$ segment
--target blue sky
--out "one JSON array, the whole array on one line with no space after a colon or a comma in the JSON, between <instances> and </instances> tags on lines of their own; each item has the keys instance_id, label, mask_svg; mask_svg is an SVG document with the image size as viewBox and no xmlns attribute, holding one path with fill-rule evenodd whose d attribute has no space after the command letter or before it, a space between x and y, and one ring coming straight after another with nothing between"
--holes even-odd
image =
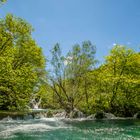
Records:
<instances>
[{"instance_id":1,"label":"blue sky","mask_svg":"<svg viewBox=\"0 0 140 140\"><path fill-rule=\"evenodd\" d=\"M37 42L43 49L45 55L49 58L50 56L50 50L54 45L55 43L59 42L63 50L64 54L69 50L70 50L71 46L77 43L81 43L86 40L90 40L94 44L95 44L97 49L96 58L103 62L104 58L112 47L114 43L126 45L132 48L137 51L139 51L140 45L140 0L8 0L8 2L0 8L0 17L4 17L7 13L11 13L15 15L23 18L27 21L33 26L35 30L33 34L33 37Z\"/></svg>"}]
</instances>

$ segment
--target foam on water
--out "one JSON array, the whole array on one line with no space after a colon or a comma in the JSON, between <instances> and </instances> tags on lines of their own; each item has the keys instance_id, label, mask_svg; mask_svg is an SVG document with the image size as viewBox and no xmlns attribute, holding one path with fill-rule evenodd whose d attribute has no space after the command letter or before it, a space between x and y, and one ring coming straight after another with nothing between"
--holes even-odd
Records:
<instances>
[{"instance_id":1,"label":"foam on water","mask_svg":"<svg viewBox=\"0 0 140 140\"><path fill-rule=\"evenodd\" d=\"M117 121L119 122L113 121L90 121L74 120L58 118L40 118L42 119L22 120L9 120L11 121L6 120L2 120L0 123L0 140L4 139L13 140L21 140L21 136L23 140L26 140L28 137L28 140L37 139L44 139L51 140L56 138L59 140L67 139L68 140L83 140L81 139L88 140L92 140L96 139L101 140L113 140L111 139L118 140L140 140L140 122L130 121Z\"/></svg>"},{"instance_id":2,"label":"foam on water","mask_svg":"<svg viewBox=\"0 0 140 140\"><path fill-rule=\"evenodd\" d=\"M40 118L42 119L32 120L25 121L21 120L11 120L11 118L9 122L9 120L2 120L0 123L0 138L8 138L12 137L12 138L16 136L14 134L22 132L23 133L37 132L37 131L41 132L54 130L62 128L66 128L66 124L65 126L64 123L56 119L52 118ZM51 122L53 123L50 123Z\"/></svg>"},{"instance_id":3,"label":"foam on water","mask_svg":"<svg viewBox=\"0 0 140 140\"><path fill-rule=\"evenodd\" d=\"M61 118L47 118L43 117L45 118L40 118L40 120L46 121L50 121L55 122L61 120Z\"/></svg>"}]
</instances>

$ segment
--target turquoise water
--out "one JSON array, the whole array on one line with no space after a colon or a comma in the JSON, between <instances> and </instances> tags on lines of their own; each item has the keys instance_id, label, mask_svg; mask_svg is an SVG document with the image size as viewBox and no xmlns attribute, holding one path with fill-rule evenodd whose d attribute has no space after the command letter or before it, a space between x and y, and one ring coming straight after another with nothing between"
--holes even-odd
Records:
<instances>
[{"instance_id":1,"label":"turquoise water","mask_svg":"<svg viewBox=\"0 0 140 140\"><path fill-rule=\"evenodd\" d=\"M16 121L12 120L8 121L0 121L0 140L140 140L140 120L110 120L90 121L74 121L58 120L53 118L49 119L45 119L31 120L20 120Z\"/></svg>"}]
</instances>

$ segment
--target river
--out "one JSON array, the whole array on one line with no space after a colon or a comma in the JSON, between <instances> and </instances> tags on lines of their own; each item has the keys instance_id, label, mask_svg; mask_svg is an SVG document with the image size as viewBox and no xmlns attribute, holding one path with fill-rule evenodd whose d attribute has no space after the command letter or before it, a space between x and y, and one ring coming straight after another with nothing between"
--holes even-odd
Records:
<instances>
[{"instance_id":1,"label":"river","mask_svg":"<svg viewBox=\"0 0 140 140\"><path fill-rule=\"evenodd\" d=\"M0 123L0 140L140 140L140 120L91 120L88 121L84 120L63 120L52 118L44 118L40 119L20 120L1 120Z\"/></svg>"}]
</instances>

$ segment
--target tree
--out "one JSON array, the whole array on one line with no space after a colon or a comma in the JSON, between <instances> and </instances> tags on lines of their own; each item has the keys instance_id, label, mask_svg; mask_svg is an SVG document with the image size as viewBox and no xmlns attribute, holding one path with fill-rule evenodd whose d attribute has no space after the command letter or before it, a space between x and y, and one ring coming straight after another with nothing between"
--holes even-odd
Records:
<instances>
[{"instance_id":1,"label":"tree","mask_svg":"<svg viewBox=\"0 0 140 140\"><path fill-rule=\"evenodd\" d=\"M45 67L45 59L42 53L42 51L40 47L38 47L34 40L32 38L31 33L33 29L32 29L31 25L30 25L22 19L20 18L14 17L13 15L9 14L8 14L5 19L1 19L0 22L0 64L0 97L0 109L6 109L19 110L28 108L26 107L29 103L30 99L30 95L32 94L34 88L38 82L39 78L40 77L42 72L40 71L44 71Z\"/></svg>"},{"instance_id":2,"label":"tree","mask_svg":"<svg viewBox=\"0 0 140 140\"><path fill-rule=\"evenodd\" d=\"M66 110L67 110L67 105L66 101L70 100L69 99L68 95L67 94L65 80L65 71L64 58L61 54L61 50L59 46L59 44L56 44L52 50L51 49L52 57L51 63L53 68L53 69L50 76L51 87L54 93L55 93L56 99L60 106Z\"/></svg>"},{"instance_id":3,"label":"tree","mask_svg":"<svg viewBox=\"0 0 140 140\"><path fill-rule=\"evenodd\" d=\"M0 2L4 3L5 2L8 0L0 0Z\"/></svg>"},{"instance_id":4,"label":"tree","mask_svg":"<svg viewBox=\"0 0 140 140\"><path fill-rule=\"evenodd\" d=\"M79 104L80 100L83 99L85 101L87 109L89 108L89 94L88 90L89 80L88 81L87 76L89 72L89 71L93 70L96 63L95 56L96 49L94 45L92 45L90 41L85 41L80 48L80 45L76 44L78 45L73 46L72 51L69 52L67 56L67 58L72 58L70 63L67 65L66 70L66 75L68 75L69 80L73 90L71 94L71 99L72 97L73 101L72 109L75 105ZM78 98L79 98L79 100L75 100L73 99Z\"/></svg>"},{"instance_id":5,"label":"tree","mask_svg":"<svg viewBox=\"0 0 140 140\"><path fill-rule=\"evenodd\" d=\"M5 3L6 2L8 1L6 0L0 0L0 5Z\"/></svg>"},{"instance_id":6,"label":"tree","mask_svg":"<svg viewBox=\"0 0 140 140\"><path fill-rule=\"evenodd\" d=\"M111 51L109 56L106 57L106 62L104 68L104 72L105 77L104 81L108 82L107 86L109 90L108 89L108 93L111 93L110 104L111 110L114 114L116 111L116 113L120 112L125 116L132 116L135 112L138 109L135 109L139 106L135 103L137 103L137 98L139 98L140 100L139 96L138 91L139 93L139 88L138 88L140 83L139 78L140 73L139 66L139 62L140 58L138 54L136 53L131 49L129 49L124 46L122 46L116 45ZM133 107L133 112L132 110Z\"/></svg>"},{"instance_id":7,"label":"tree","mask_svg":"<svg viewBox=\"0 0 140 140\"><path fill-rule=\"evenodd\" d=\"M52 50L52 59L51 63L53 67L53 74L52 72L53 77L51 77L52 85L52 89L54 92L56 96L61 107L65 109L67 113L69 113L74 110L74 108L78 106L79 102L83 99L86 98L87 105L88 107L88 98L89 100L88 94L87 81L86 76L87 72L91 70L95 64L94 53L95 55L95 46L94 46L88 41L83 43L81 48L79 45L74 45L72 51L68 52L69 53L65 57L61 55L61 51L59 45L60 44L56 44L54 48ZM82 85L83 83L80 81L84 81L84 88L83 90Z\"/></svg>"}]
</instances>

